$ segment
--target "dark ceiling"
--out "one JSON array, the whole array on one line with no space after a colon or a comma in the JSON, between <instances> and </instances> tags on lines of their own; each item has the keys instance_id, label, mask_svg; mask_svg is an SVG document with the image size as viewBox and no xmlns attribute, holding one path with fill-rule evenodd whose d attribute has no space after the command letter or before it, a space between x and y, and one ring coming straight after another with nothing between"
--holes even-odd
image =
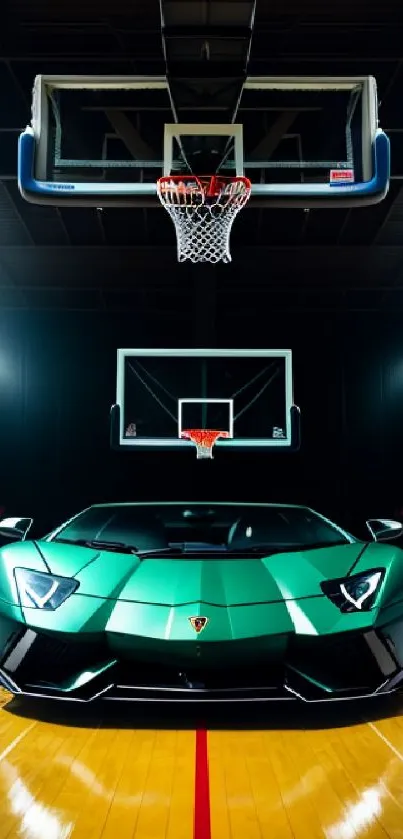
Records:
<instances>
[{"instance_id":1,"label":"dark ceiling","mask_svg":"<svg viewBox=\"0 0 403 839\"><path fill-rule=\"evenodd\" d=\"M228 78L226 107L230 118L235 117L244 75L375 75L378 85L381 127L390 135L392 150L392 179L389 194L381 204L363 209L302 212L298 210L248 210L237 222L232 265L203 270L216 278L218 292L236 308L246 285L259 296L271 291L271 305L280 308L295 307L312 305L309 288L317 306L343 308L346 304L357 309L403 308L403 6L400 0L340 0L335 4L312 0L256 0L206 0L75 0L56 2L41 0L3 0L0 36L0 302L1 308L122 309L129 307L177 313L189 303L191 266L175 267L175 242L169 220L155 223L155 210L52 209L27 205L19 196L16 180L17 136L30 120L31 90L35 74L169 74L174 106L183 78ZM260 267L252 277L249 269L251 257Z\"/></svg>"}]
</instances>

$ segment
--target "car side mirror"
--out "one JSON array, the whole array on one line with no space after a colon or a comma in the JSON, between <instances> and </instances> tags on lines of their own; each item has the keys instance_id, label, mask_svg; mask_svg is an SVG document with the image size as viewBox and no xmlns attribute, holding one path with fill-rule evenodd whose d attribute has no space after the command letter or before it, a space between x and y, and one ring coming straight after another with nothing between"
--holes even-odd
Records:
<instances>
[{"instance_id":1,"label":"car side mirror","mask_svg":"<svg viewBox=\"0 0 403 839\"><path fill-rule=\"evenodd\" d=\"M12 542L25 540L33 522L33 518L23 518L9 517L0 520L0 545L5 545Z\"/></svg>"},{"instance_id":2,"label":"car side mirror","mask_svg":"<svg viewBox=\"0 0 403 839\"><path fill-rule=\"evenodd\" d=\"M384 519L370 519L366 521L366 525L374 541L378 542L381 541L386 541L395 539L402 535L403 531L403 524L394 520Z\"/></svg>"}]
</instances>

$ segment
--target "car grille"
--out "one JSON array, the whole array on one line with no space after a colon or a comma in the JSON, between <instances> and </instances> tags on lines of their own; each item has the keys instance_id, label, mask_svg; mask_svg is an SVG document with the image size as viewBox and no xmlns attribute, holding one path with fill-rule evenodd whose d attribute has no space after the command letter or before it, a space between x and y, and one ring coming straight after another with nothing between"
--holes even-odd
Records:
<instances>
[{"instance_id":1,"label":"car grille","mask_svg":"<svg viewBox=\"0 0 403 839\"><path fill-rule=\"evenodd\" d=\"M72 678L83 670L95 665L107 657L105 650L101 645L94 643L86 643L82 638L73 643L42 634L37 634L33 642L22 657L17 668L11 672L5 665L4 670L14 678L20 686L33 683L58 684ZM20 642L26 633L22 633L19 639Z\"/></svg>"}]
</instances>

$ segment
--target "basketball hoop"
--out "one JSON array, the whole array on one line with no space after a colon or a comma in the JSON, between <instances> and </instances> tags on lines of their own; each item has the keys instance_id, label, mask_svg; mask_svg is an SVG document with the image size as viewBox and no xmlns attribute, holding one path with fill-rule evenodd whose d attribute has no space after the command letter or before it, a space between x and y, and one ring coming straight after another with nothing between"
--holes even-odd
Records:
<instances>
[{"instance_id":1,"label":"basketball hoop","mask_svg":"<svg viewBox=\"0 0 403 839\"><path fill-rule=\"evenodd\" d=\"M251 191L251 181L244 177L198 176L192 175L162 176L157 182L157 192L159 199L176 226L178 261L205 262L216 263L220 261L227 263L231 261L230 249L230 237L232 225L236 216L248 201Z\"/></svg>"},{"instance_id":2,"label":"basketball hoop","mask_svg":"<svg viewBox=\"0 0 403 839\"><path fill-rule=\"evenodd\" d=\"M187 429L182 431L180 437L188 439L197 447L197 459L213 459L213 447L218 438L229 438L231 434L227 431L202 429Z\"/></svg>"}]
</instances>

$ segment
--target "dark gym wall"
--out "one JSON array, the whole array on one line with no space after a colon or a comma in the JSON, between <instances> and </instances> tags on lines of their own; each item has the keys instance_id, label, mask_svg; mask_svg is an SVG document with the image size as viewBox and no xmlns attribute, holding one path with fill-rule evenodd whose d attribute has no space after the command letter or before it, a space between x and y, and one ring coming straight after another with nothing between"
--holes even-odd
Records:
<instances>
[{"instance_id":1,"label":"dark gym wall","mask_svg":"<svg viewBox=\"0 0 403 839\"><path fill-rule=\"evenodd\" d=\"M108 414L115 395L116 349L120 346L201 346L190 318L174 324L170 320L137 312L0 312L0 383L2 398L0 429L0 502L10 514L36 515L45 528L93 501L193 497L307 502L346 523L362 516L396 514L403 503L401 486L403 398L403 353L401 349L401 319L399 313L346 312L302 311L280 312L258 307L230 315L223 308L216 312L215 330L218 346L261 347L289 347L294 351L295 400L302 410L303 445L299 454L227 454L217 451L214 462L197 462L193 453L123 454L109 451Z\"/></svg>"}]
</instances>

